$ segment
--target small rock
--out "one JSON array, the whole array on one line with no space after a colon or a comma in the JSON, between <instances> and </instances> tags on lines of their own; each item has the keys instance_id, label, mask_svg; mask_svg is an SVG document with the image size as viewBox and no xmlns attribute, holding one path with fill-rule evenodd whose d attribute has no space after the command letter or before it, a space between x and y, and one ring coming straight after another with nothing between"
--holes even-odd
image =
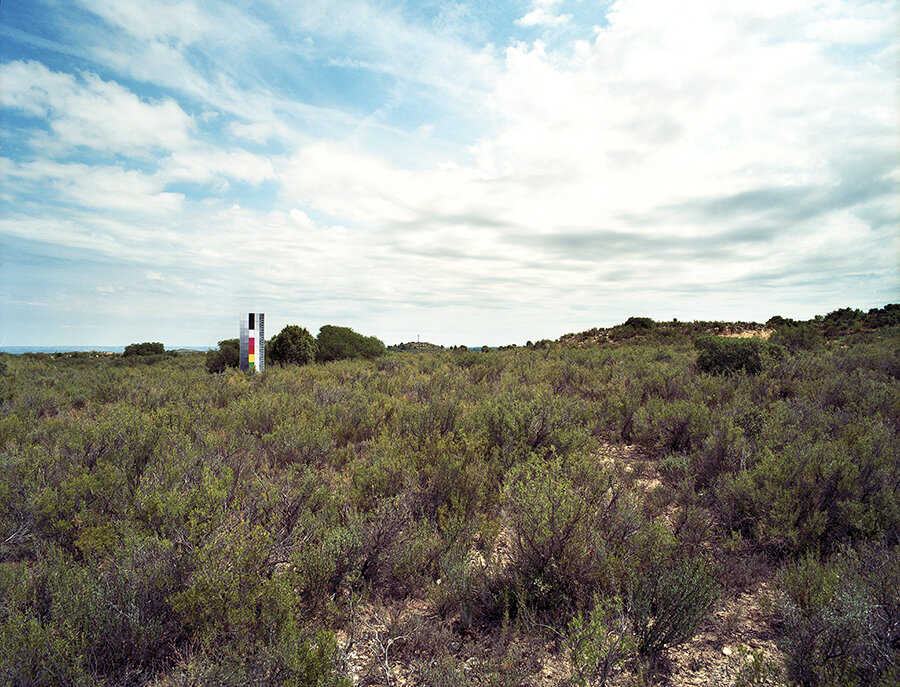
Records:
<instances>
[{"instance_id":1,"label":"small rock","mask_svg":"<svg viewBox=\"0 0 900 687\"><path fill-rule=\"evenodd\" d=\"M727 646L723 646L722 653L727 656L731 656L733 652L731 648Z\"/></svg>"}]
</instances>

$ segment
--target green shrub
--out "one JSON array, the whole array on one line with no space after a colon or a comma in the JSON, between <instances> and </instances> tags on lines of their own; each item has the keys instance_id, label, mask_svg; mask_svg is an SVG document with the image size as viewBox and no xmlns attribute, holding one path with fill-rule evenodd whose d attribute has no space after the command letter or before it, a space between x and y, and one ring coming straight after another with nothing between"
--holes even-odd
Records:
<instances>
[{"instance_id":1,"label":"green shrub","mask_svg":"<svg viewBox=\"0 0 900 687\"><path fill-rule=\"evenodd\" d=\"M287 325L268 342L266 348L266 353L268 360L274 363L303 365L314 361L317 349L316 342L308 330L297 325Z\"/></svg>"},{"instance_id":2,"label":"green shrub","mask_svg":"<svg viewBox=\"0 0 900 687\"><path fill-rule=\"evenodd\" d=\"M355 529L359 548L357 553L359 574L378 594L389 597L404 597L425 587L427 583L435 578L442 549L440 539L431 524L426 521L415 521L403 495L393 499L385 499L379 505L376 511L360 519Z\"/></svg>"},{"instance_id":3,"label":"green shrub","mask_svg":"<svg viewBox=\"0 0 900 687\"><path fill-rule=\"evenodd\" d=\"M650 317L629 317L622 325L636 329L644 329L642 330L652 329L656 324Z\"/></svg>"},{"instance_id":4,"label":"green shrub","mask_svg":"<svg viewBox=\"0 0 900 687\"><path fill-rule=\"evenodd\" d=\"M654 551L646 552L638 564L632 568L627 583L629 612L632 620L632 629L638 649L643 655L654 656L669 648L682 644L693 636L700 621L706 616L718 594L719 586L716 572L709 561L702 557L688 557L679 559L665 541L654 537L649 544Z\"/></svg>"},{"instance_id":5,"label":"green shrub","mask_svg":"<svg viewBox=\"0 0 900 687\"><path fill-rule=\"evenodd\" d=\"M698 485L704 487L712 486L721 474L726 473L735 474L748 467L748 462L752 464L753 454L752 455L753 443L742 426L743 417L735 418L717 418L718 424L711 427L701 447L694 445L695 450L690 461L693 475ZM711 425L715 420L710 420Z\"/></svg>"},{"instance_id":6,"label":"green shrub","mask_svg":"<svg viewBox=\"0 0 900 687\"><path fill-rule=\"evenodd\" d=\"M187 667L178 677L182 680L181 684L197 685L201 687L243 687L248 684L269 687L350 687L353 683L340 668L337 643L333 632L321 630L312 637L296 629L285 626L282 632L265 643L260 642L232 648L225 651L200 651L192 655Z\"/></svg>"},{"instance_id":7,"label":"green shrub","mask_svg":"<svg viewBox=\"0 0 900 687\"><path fill-rule=\"evenodd\" d=\"M783 679L783 672L777 660L766 656L762 649L751 649L739 644L736 654L731 658L736 672L734 687L768 687L774 685L782 687L786 685Z\"/></svg>"},{"instance_id":8,"label":"green shrub","mask_svg":"<svg viewBox=\"0 0 900 687\"><path fill-rule=\"evenodd\" d=\"M726 521L732 529L739 530L780 554L831 548L847 539L861 540L886 535L892 538L900 526L900 502L896 490L896 477L900 452L897 439L879 422L862 421L843 428L845 435L838 438L796 439L781 449L766 448L756 457L753 466L737 475L724 475L717 485L717 497Z\"/></svg>"},{"instance_id":9,"label":"green shrub","mask_svg":"<svg viewBox=\"0 0 900 687\"><path fill-rule=\"evenodd\" d=\"M611 522L619 505L614 493L612 474L588 459L572 457L567 460L557 457L546 461L535 457L515 467L511 472L503 489L502 504L513 538L513 574L523 599L537 610L555 617L565 617L574 609L585 605L606 579L603 536L611 537L617 528Z\"/></svg>"},{"instance_id":10,"label":"green shrub","mask_svg":"<svg viewBox=\"0 0 900 687\"><path fill-rule=\"evenodd\" d=\"M870 309L866 318L866 324L875 328L892 327L896 327L900 326L900 304L888 304L881 308L874 308Z\"/></svg>"},{"instance_id":11,"label":"green shrub","mask_svg":"<svg viewBox=\"0 0 900 687\"><path fill-rule=\"evenodd\" d=\"M809 323L802 323L794 325L780 325L770 339L771 343L780 345L793 353L802 350L814 350L824 345L824 338L819 328Z\"/></svg>"},{"instance_id":12,"label":"green shrub","mask_svg":"<svg viewBox=\"0 0 900 687\"><path fill-rule=\"evenodd\" d=\"M858 550L846 549L824 561L809 555L783 569L778 578L779 593L775 606L780 622L779 644L786 656L789 675L801 685L838 685L851 684L882 685L895 684L900 677L900 600L897 593L900 583L900 551L876 546Z\"/></svg>"},{"instance_id":13,"label":"green shrub","mask_svg":"<svg viewBox=\"0 0 900 687\"><path fill-rule=\"evenodd\" d=\"M154 541L131 541L115 552L116 565L98 569L82 564L55 548L50 548L36 561L30 564L27 578L0 580L9 615L0 644L8 641L19 645L17 652L6 646L0 649L0 670L11 670L9 666L18 664L21 677L29 676L38 684L71 684L90 674L95 684L104 678L115 684L136 683L152 675L167 663L181 632L181 622L165 602L167 595L177 587L179 580L178 566L170 546ZM45 666L40 672L24 666L40 661ZM2 577L16 571L4 567ZM58 677L46 678L39 676L50 673ZM16 684L33 684L27 680Z\"/></svg>"},{"instance_id":14,"label":"green shrub","mask_svg":"<svg viewBox=\"0 0 900 687\"><path fill-rule=\"evenodd\" d=\"M633 435L636 442L660 454L689 452L702 446L708 432L709 424L709 412L706 406L691 401L677 400L669 403L656 398L651 398L635 412L633 420Z\"/></svg>"},{"instance_id":15,"label":"green shrub","mask_svg":"<svg viewBox=\"0 0 900 687\"><path fill-rule=\"evenodd\" d=\"M316 340L316 360L320 362L358 358L373 359L386 354L386 348L382 341L373 336L367 337L357 333L352 328L330 325L322 325Z\"/></svg>"},{"instance_id":16,"label":"green shrub","mask_svg":"<svg viewBox=\"0 0 900 687\"><path fill-rule=\"evenodd\" d=\"M634 651L634 643L628 628L628 620L621 600L617 597L604 600L595 595L593 606L587 614L577 613L570 622L565 634L564 642L572 667L572 682L580 687L604 687L611 678L619 671L621 661Z\"/></svg>"},{"instance_id":17,"label":"green shrub","mask_svg":"<svg viewBox=\"0 0 900 687\"><path fill-rule=\"evenodd\" d=\"M97 684L85 668L83 659L54 625L42 623L37 617L27 616L20 611L13 611L0 621L0 682L11 687L55 687L59 685L87 686Z\"/></svg>"},{"instance_id":18,"label":"green shrub","mask_svg":"<svg viewBox=\"0 0 900 687\"><path fill-rule=\"evenodd\" d=\"M697 364L701 371L713 374L730 374L742 371L748 374L755 374L761 371L767 358L777 358L780 350L776 345L758 338L739 338L712 336L702 336L695 339L695 346L698 352Z\"/></svg>"},{"instance_id":19,"label":"green shrub","mask_svg":"<svg viewBox=\"0 0 900 687\"><path fill-rule=\"evenodd\" d=\"M532 453L545 453L549 451L563 455L589 447L591 440L583 423L578 418L579 406L547 392L543 387L524 392L492 394L480 402L470 421L476 426L472 433L479 436L484 443L486 450L494 454L504 471Z\"/></svg>"},{"instance_id":20,"label":"green shrub","mask_svg":"<svg viewBox=\"0 0 900 687\"><path fill-rule=\"evenodd\" d=\"M833 333L855 329L860 327L864 320L865 314L862 310L851 308L841 308L825 315L822 321L828 330Z\"/></svg>"}]
</instances>

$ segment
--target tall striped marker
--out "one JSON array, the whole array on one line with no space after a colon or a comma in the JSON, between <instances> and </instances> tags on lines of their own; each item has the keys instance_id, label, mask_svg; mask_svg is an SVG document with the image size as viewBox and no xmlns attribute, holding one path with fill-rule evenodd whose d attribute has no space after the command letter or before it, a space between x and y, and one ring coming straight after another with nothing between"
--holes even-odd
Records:
<instances>
[{"instance_id":1,"label":"tall striped marker","mask_svg":"<svg viewBox=\"0 0 900 687\"><path fill-rule=\"evenodd\" d=\"M241 313L240 320L240 370L247 372L262 372L265 368L265 333L264 324L265 314L261 312L257 313Z\"/></svg>"}]
</instances>

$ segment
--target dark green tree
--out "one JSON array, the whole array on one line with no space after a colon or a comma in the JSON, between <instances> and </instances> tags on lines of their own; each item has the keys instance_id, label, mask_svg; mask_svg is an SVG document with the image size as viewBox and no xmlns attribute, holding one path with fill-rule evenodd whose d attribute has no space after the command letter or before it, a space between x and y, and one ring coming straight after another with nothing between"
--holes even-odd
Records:
<instances>
[{"instance_id":1,"label":"dark green tree","mask_svg":"<svg viewBox=\"0 0 900 687\"><path fill-rule=\"evenodd\" d=\"M779 329L785 326L796 326L801 323L791 318L785 318L779 315L775 315L767 320L766 325L768 328Z\"/></svg>"},{"instance_id":2,"label":"dark green tree","mask_svg":"<svg viewBox=\"0 0 900 687\"><path fill-rule=\"evenodd\" d=\"M160 355L165 353L164 345L159 342L145 342L141 343L133 343L126 346L123 355L124 357L141 356Z\"/></svg>"},{"instance_id":3,"label":"dark green tree","mask_svg":"<svg viewBox=\"0 0 900 687\"><path fill-rule=\"evenodd\" d=\"M205 363L207 370L211 373L223 372L227 368L238 368L240 356L239 341L236 337L218 342L219 349L207 351Z\"/></svg>"},{"instance_id":4,"label":"dark green tree","mask_svg":"<svg viewBox=\"0 0 900 687\"><path fill-rule=\"evenodd\" d=\"M655 325L655 321L648 317L630 317L625 321L623 326L627 326L636 329L652 329Z\"/></svg>"},{"instance_id":5,"label":"dark green tree","mask_svg":"<svg viewBox=\"0 0 900 687\"><path fill-rule=\"evenodd\" d=\"M316 360L320 362L357 358L373 359L386 353L386 348L382 341L373 336L367 337L356 332L352 328L330 325L323 325L320 329L316 342L317 346Z\"/></svg>"},{"instance_id":6,"label":"dark green tree","mask_svg":"<svg viewBox=\"0 0 900 687\"><path fill-rule=\"evenodd\" d=\"M316 342L308 330L297 325L287 325L274 337L268 343L266 349L266 356L270 362L283 364L305 364L315 361L317 347Z\"/></svg>"},{"instance_id":7,"label":"dark green tree","mask_svg":"<svg viewBox=\"0 0 900 687\"><path fill-rule=\"evenodd\" d=\"M850 308L842 308L825 314L823 321L828 333L833 335L841 332L852 331L858 329L862 325L866 315L861 310Z\"/></svg>"},{"instance_id":8,"label":"dark green tree","mask_svg":"<svg viewBox=\"0 0 900 687\"><path fill-rule=\"evenodd\" d=\"M869 310L866 320L867 325L877 328L892 326L900 326L900 304L888 304L881 308L874 308Z\"/></svg>"}]
</instances>

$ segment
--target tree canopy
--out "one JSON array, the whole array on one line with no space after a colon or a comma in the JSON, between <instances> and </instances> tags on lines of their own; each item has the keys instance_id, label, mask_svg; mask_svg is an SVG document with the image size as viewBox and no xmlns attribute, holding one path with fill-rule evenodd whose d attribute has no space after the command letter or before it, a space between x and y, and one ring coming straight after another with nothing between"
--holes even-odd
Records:
<instances>
[{"instance_id":1,"label":"tree canopy","mask_svg":"<svg viewBox=\"0 0 900 687\"><path fill-rule=\"evenodd\" d=\"M274 337L268 343L266 349L267 359L273 363L288 364L304 364L309 363L316 359L316 352L317 348L316 341L306 328L295 325L287 325Z\"/></svg>"},{"instance_id":2,"label":"tree canopy","mask_svg":"<svg viewBox=\"0 0 900 687\"><path fill-rule=\"evenodd\" d=\"M212 373L222 372L227 368L238 368L240 359L240 348L239 339L233 338L218 342L219 349L207 351L205 363L207 370Z\"/></svg>"},{"instance_id":3,"label":"tree canopy","mask_svg":"<svg viewBox=\"0 0 900 687\"><path fill-rule=\"evenodd\" d=\"M145 342L141 343L133 343L126 346L123 354L125 357L138 356L160 355L165 353L164 345L159 342Z\"/></svg>"},{"instance_id":4,"label":"tree canopy","mask_svg":"<svg viewBox=\"0 0 900 687\"><path fill-rule=\"evenodd\" d=\"M381 340L373 336L365 336L355 332L352 328L330 325L323 325L320 330L316 341L317 345L316 360L320 362L356 358L373 359L386 353L385 345Z\"/></svg>"}]
</instances>

